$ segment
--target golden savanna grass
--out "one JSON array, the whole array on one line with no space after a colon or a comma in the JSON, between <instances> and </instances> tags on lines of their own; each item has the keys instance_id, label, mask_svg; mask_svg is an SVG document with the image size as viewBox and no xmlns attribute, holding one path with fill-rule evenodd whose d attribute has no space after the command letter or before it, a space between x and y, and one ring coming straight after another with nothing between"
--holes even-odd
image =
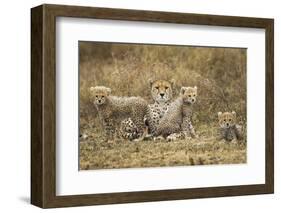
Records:
<instances>
[{"instance_id":1,"label":"golden savanna grass","mask_svg":"<svg viewBox=\"0 0 281 213\"><path fill-rule=\"evenodd\" d=\"M216 48L181 46L142 45L93 42L79 42L80 100L80 144L80 169L122 168L195 165L210 164L233 164L246 162L246 131L244 133L245 139L237 144L224 143L215 140L215 134L218 126L217 121L217 111L237 111L237 122L242 125L244 130L246 129L246 49L234 48ZM90 99L89 87L100 85L111 87L113 95L124 96L140 96L151 102L149 79L175 79L174 97L178 96L181 86L198 86L198 99L194 107L193 124L199 135L199 139L179 140L174 142L158 141L152 141L132 142L120 139L116 139L115 143L111 144L106 143L104 138L103 129L94 106Z\"/></svg>"}]
</instances>

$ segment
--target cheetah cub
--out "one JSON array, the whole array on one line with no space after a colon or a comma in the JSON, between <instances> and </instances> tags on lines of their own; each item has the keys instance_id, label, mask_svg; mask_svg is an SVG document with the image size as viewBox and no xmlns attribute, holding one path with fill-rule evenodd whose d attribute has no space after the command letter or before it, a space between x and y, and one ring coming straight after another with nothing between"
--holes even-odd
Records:
<instances>
[{"instance_id":1,"label":"cheetah cub","mask_svg":"<svg viewBox=\"0 0 281 213\"><path fill-rule=\"evenodd\" d=\"M162 136L168 140L175 140L179 138L185 138L188 136L194 137L198 137L196 134L191 122L192 114L192 105L196 102L197 94L197 86L193 87L183 87L181 88L179 97L174 101L171 104L167 112L164 116L160 122L156 132L155 136Z\"/></svg>"},{"instance_id":2,"label":"cheetah cub","mask_svg":"<svg viewBox=\"0 0 281 213\"><path fill-rule=\"evenodd\" d=\"M237 140L241 140L242 138L242 127L236 123L236 112L234 111L230 112L226 112L222 113L223 112L218 112L219 129L218 130L218 140L224 140L227 142L237 142Z\"/></svg>"},{"instance_id":3,"label":"cheetah cub","mask_svg":"<svg viewBox=\"0 0 281 213\"><path fill-rule=\"evenodd\" d=\"M147 113L148 109L148 105L146 101L139 97L119 97L111 95L111 89L103 86L97 86L95 87L91 87L90 90L94 104L98 112L100 118L105 129L106 135L108 141L112 141L115 135L118 131L118 127L123 120L129 117L133 122L136 128L139 135L141 135L140 140L144 137L147 131L145 130L147 129L144 122L144 117Z\"/></svg>"}]
</instances>

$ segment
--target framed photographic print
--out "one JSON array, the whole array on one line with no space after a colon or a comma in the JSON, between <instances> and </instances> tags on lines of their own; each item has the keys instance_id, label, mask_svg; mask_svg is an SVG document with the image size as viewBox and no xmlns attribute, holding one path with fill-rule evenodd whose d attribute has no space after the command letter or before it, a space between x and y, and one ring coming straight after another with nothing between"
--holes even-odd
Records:
<instances>
[{"instance_id":1,"label":"framed photographic print","mask_svg":"<svg viewBox=\"0 0 281 213\"><path fill-rule=\"evenodd\" d=\"M274 187L274 19L192 14L54 5L42 5L31 9L31 122L31 203L42 208L170 200L273 193Z\"/></svg>"}]
</instances>

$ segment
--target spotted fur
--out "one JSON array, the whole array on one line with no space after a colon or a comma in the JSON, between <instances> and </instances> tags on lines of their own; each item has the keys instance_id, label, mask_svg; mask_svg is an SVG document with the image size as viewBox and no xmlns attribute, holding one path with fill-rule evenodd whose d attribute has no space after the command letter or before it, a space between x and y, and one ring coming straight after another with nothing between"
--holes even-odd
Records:
<instances>
[{"instance_id":1,"label":"spotted fur","mask_svg":"<svg viewBox=\"0 0 281 213\"><path fill-rule=\"evenodd\" d=\"M172 102L167 112L163 118L160 122L154 135L157 136L162 136L168 140L174 140L180 138L185 138L189 136L196 137L195 131L191 122L192 114L192 105L196 102L197 94L197 87L182 87L179 96L176 100Z\"/></svg>"},{"instance_id":2,"label":"spotted fur","mask_svg":"<svg viewBox=\"0 0 281 213\"><path fill-rule=\"evenodd\" d=\"M97 86L95 87L91 87L90 90L92 95L92 99L97 109L100 118L104 126L107 138L107 140L112 140L116 134L119 126L124 120L130 118L134 124L136 128L138 134L140 134L143 138L146 129L144 121L144 117L148 111L148 105L146 101L140 97L119 97L111 95L111 89L103 86Z\"/></svg>"},{"instance_id":3,"label":"spotted fur","mask_svg":"<svg viewBox=\"0 0 281 213\"><path fill-rule=\"evenodd\" d=\"M119 136L125 139L130 140L134 140L140 137L142 137L141 136L136 125L134 123L131 118L127 118L121 122L119 132Z\"/></svg>"},{"instance_id":4,"label":"spotted fur","mask_svg":"<svg viewBox=\"0 0 281 213\"><path fill-rule=\"evenodd\" d=\"M171 81L161 80L155 80L157 81L150 80L151 94L152 98L155 102L151 104L149 104L149 112L146 119L149 130L149 133L153 135L155 132L161 120L167 112L170 106L173 96L173 89L175 82L173 79Z\"/></svg>"},{"instance_id":5,"label":"spotted fur","mask_svg":"<svg viewBox=\"0 0 281 213\"><path fill-rule=\"evenodd\" d=\"M151 94L152 98L154 101L154 103L148 105L148 109L149 109L147 114L145 117L145 122L148 128L148 133L149 131L150 135L154 133L155 132L160 121L168 110L173 94L173 90L174 80L171 80L171 82L164 80L160 80L152 81L154 80L149 80L151 90ZM123 138L132 140L133 139L139 137L139 134L134 127L134 123L130 123L128 120L123 122L123 126L121 126L121 134Z\"/></svg>"},{"instance_id":6,"label":"spotted fur","mask_svg":"<svg viewBox=\"0 0 281 213\"><path fill-rule=\"evenodd\" d=\"M240 140L243 138L242 127L236 123L236 112L234 111L230 112L223 112L225 113L219 112L218 115L219 126L218 131L218 140L224 140L227 142L237 142L235 141Z\"/></svg>"}]
</instances>

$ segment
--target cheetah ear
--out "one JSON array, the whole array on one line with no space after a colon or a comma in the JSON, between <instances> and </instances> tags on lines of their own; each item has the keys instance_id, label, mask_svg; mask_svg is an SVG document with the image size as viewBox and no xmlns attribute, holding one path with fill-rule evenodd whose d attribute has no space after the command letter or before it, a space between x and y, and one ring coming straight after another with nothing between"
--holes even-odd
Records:
<instances>
[{"instance_id":1,"label":"cheetah ear","mask_svg":"<svg viewBox=\"0 0 281 213\"><path fill-rule=\"evenodd\" d=\"M176 83L175 79L171 79L170 81L172 88L175 86L175 81Z\"/></svg>"},{"instance_id":2,"label":"cheetah ear","mask_svg":"<svg viewBox=\"0 0 281 213\"><path fill-rule=\"evenodd\" d=\"M197 94L197 86L194 86L195 93Z\"/></svg>"},{"instance_id":3,"label":"cheetah ear","mask_svg":"<svg viewBox=\"0 0 281 213\"><path fill-rule=\"evenodd\" d=\"M150 78L148 81L150 86L151 87L154 82L154 80Z\"/></svg>"},{"instance_id":4,"label":"cheetah ear","mask_svg":"<svg viewBox=\"0 0 281 213\"><path fill-rule=\"evenodd\" d=\"M218 118L220 118L222 114L222 112L218 112Z\"/></svg>"},{"instance_id":5,"label":"cheetah ear","mask_svg":"<svg viewBox=\"0 0 281 213\"><path fill-rule=\"evenodd\" d=\"M180 92L181 96L182 95L185 93L186 87L181 87Z\"/></svg>"},{"instance_id":6,"label":"cheetah ear","mask_svg":"<svg viewBox=\"0 0 281 213\"><path fill-rule=\"evenodd\" d=\"M94 92L95 91L95 87L91 86L89 89L90 92Z\"/></svg>"},{"instance_id":7,"label":"cheetah ear","mask_svg":"<svg viewBox=\"0 0 281 213\"><path fill-rule=\"evenodd\" d=\"M111 93L111 89L110 88L106 88L107 95L110 95Z\"/></svg>"}]
</instances>

